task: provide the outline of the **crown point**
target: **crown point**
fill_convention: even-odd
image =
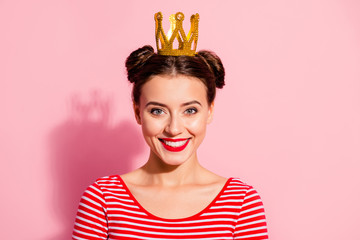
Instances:
[[[159,12],[155,14],[155,19],[160,20],[162,20],[162,14],[163,13]]]
[[[176,19],[180,21],[184,20],[184,14],[182,12],[178,12],[177,14],[176,12]]]

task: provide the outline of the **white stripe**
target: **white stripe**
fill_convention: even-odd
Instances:
[[[96,181],[99,183],[103,183],[110,182],[119,183],[119,180],[113,179],[115,180],[111,179],[101,179]]]
[[[267,235],[267,233],[261,233],[257,234],[253,234],[244,236],[237,236],[233,239],[245,239],[253,237],[257,237],[262,236],[266,237]],[[268,238],[263,238],[266,239]]]
[[[122,208],[108,208],[108,210],[117,211],[121,211],[129,213],[133,213],[134,214],[146,216],[147,214],[141,211],[133,211]],[[108,214],[108,216],[114,216],[114,214]]]
[[[129,195],[127,194],[116,193],[107,191],[103,191],[104,195],[105,193],[108,194],[116,196],[129,198]]]
[[[255,196],[257,196],[259,195],[255,192],[254,191],[253,189],[251,190],[249,190],[246,194],[246,195],[245,199],[247,199],[251,198]],[[254,193],[251,193],[253,194],[248,195],[249,192],[254,192]]]
[[[202,214],[203,216],[218,215],[232,215],[237,216],[238,214],[238,212],[210,212]]]
[[[103,187],[104,191],[106,190],[111,191],[119,192],[123,192],[126,190],[116,187],[117,188],[107,187]]]
[[[100,230],[92,228],[88,226],[86,226],[82,224],[75,222],[75,226],[76,225],[82,228],[94,231],[102,234],[106,235],[106,233]]]
[[[246,190],[244,189],[232,189],[230,190],[225,190],[224,193],[233,192],[243,192]]]
[[[86,193],[88,193],[94,197],[98,199],[103,203],[105,204],[105,200],[94,193],[89,191]]]
[[[100,203],[96,202],[89,198],[85,196],[82,197],[82,198],[87,201],[93,203],[95,205],[100,207],[101,209],[102,207],[102,205]]]
[[[236,234],[241,233],[252,231],[264,229],[266,229],[266,226],[262,226],[260,227],[251,228],[247,229],[241,230],[235,232]]]
[[[245,196],[245,192],[244,194],[233,194],[221,195],[220,198],[231,197],[236,197]]]
[[[168,236],[178,236],[180,233],[175,232],[175,233],[164,232],[148,231],[138,229],[134,229],[122,227],[120,227],[116,229],[119,230],[124,230],[132,232],[138,232],[146,234],[157,235],[161,235],[161,237]],[[181,234],[182,236],[195,235],[199,235],[218,234],[227,234],[230,232],[226,231],[212,231],[208,232],[192,232],[188,233],[182,232]],[[122,234],[112,233],[112,235],[116,235],[117,236]]]
[[[252,204],[261,202],[261,199],[256,199],[256,200],[243,204],[243,207],[245,207]]]
[[[257,206],[259,207],[255,207],[247,210],[241,211],[241,215],[242,214],[255,211],[261,209],[263,209],[263,206]]]
[[[133,200],[129,199],[120,198],[113,196],[105,196],[103,197],[107,200],[108,199],[115,199],[122,202],[134,203]]]
[[[214,218],[198,220],[193,220],[177,222],[170,222],[157,220],[134,217],[126,215],[120,214],[109,214],[109,217],[118,217],[118,218],[122,217],[128,219],[138,220],[143,222],[156,223],[172,225],[175,224],[191,224],[204,223],[211,222],[222,221],[235,222],[234,219],[224,218]],[[120,222],[121,224],[121,221],[111,220],[109,220],[108,223],[116,223]]]
[[[110,209],[110,206],[114,205],[116,206],[120,206],[118,205],[126,207],[139,209],[139,207],[135,205],[123,204],[125,203],[117,202],[108,202],[107,205],[108,207],[109,205],[108,209]]]
[[[221,237],[215,237],[217,238],[212,237],[210,238],[201,238],[201,240],[233,240],[233,238],[231,237],[225,237],[227,238]],[[144,238],[145,237],[140,237],[136,235],[128,234],[117,234],[117,236],[125,237],[129,237],[135,239],[141,239],[143,240]],[[158,238],[146,237],[147,240],[162,240],[165,238]],[[194,239],[192,238],[187,238],[187,240],[199,240],[199,238]],[[110,238],[109,240],[111,240]]]
[[[112,182],[110,183],[102,183],[101,186],[103,187],[107,187],[111,186],[112,187],[116,187],[120,185],[116,182]]]
[[[236,227],[238,227],[238,228],[250,225],[261,223],[265,223],[266,222],[265,219],[261,219],[261,220],[254,221],[242,224],[237,224]]]
[[[231,183],[229,186],[229,188],[245,189],[247,189],[250,187],[248,185],[244,185],[243,183],[238,184],[240,183]]]
[[[240,218],[239,217],[238,222],[241,221],[246,220],[252,218],[254,218],[260,216],[264,216],[264,215],[263,211],[262,213],[260,213],[252,215],[245,217]]]
[[[108,199],[114,199],[118,201],[128,202],[130,202],[128,201],[133,202],[132,200],[121,198],[119,198],[122,197],[128,197],[128,195],[124,194],[120,194],[120,196],[120,197],[119,196],[118,197],[119,194],[116,195],[109,194],[109,196],[105,196],[103,197],[107,200]],[[107,193],[109,193],[108,191]]]
[[[98,220],[105,223],[107,222],[105,220],[94,215],[79,209],[78,212],[83,213],[85,215],[89,216]]]
[[[72,235],[73,240],[74,239],[81,240],[89,240],[87,239],[81,238],[74,235]]]
[[[104,215],[104,212],[98,210],[92,207],[88,206],[88,205],[81,202],[80,201],[79,205],[91,210],[100,214]]]
[[[105,237],[101,237],[97,235],[88,233],[81,231],[80,231],[76,229],[74,229],[74,232],[77,232],[84,235],[95,237],[99,238],[100,237],[102,239],[107,239]]]
[[[89,187],[94,190],[100,194],[102,194],[102,191],[98,188],[99,186],[96,187],[92,185],[89,186]]]
[[[79,216],[75,216],[77,217],[75,218],[83,221],[97,226],[103,228],[104,228],[107,232],[108,228],[96,222],[94,222],[92,221]]]
[[[238,204],[243,202],[242,198],[241,200],[239,199],[226,199],[224,200],[219,200],[215,202],[218,203],[233,203]]]
[[[240,181],[232,181],[231,184],[236,185],[240,185],[246,187],[248,187],[247,184],[246,184],[243,182],[239,180]]]
[[[150,225],[135,223],[133,222],[121,221],[121,224],[126,224],[128,225],[141,227],[155,229],[171,230],[175,228],[170,226],[168,227],[154,225]],[[197,229],[212,228],[216,227],[231,228],[232,230],[233,226],[232,224],[225,225],[223,224],[215,224],[213,225],[206,225],[192,226],[187,227],[183,226],[179,227],[180,228],[183,230]],[[119,229],[119,227],[111,227],[108,229]]]
[[[236,210],[241,209],[241,206],[227,205],[223,206],[213,206],[209,209],[238,209]]]

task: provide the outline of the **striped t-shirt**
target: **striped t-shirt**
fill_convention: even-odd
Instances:
[[[208,240],[242,239],[249,240],[259,240],[268,239],[264,210],[262,202],[257,192],[250,186],[242,182],[236,178],[229,178],[225,185],[217,196],[207,207],[197,214],[190,217],[178,219],[166,219],[155,216],[146,211],[133,196],[119,175],[115,175],[101,178],[87,188],[81,199],[75,221],[74,229],[72,238],[78,240],[85,240],[111,239],[115,240],[142,239],[161,240],[165,239]]]

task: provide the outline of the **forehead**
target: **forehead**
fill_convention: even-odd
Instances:
[[[181,75],[172,76],[166,75],[159,75],[151,78],[142,86],[140,101],[157,101],[165,103],[173,103],[190,101],[195,100],[206,103],[207,99],[207,93],[206,88],[202,81],[198,78]]]

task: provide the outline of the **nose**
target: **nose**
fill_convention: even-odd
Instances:
[[[169,135],[174,136],[181,134],[183,130],[183,125],[182,121],[179,117],[175,116],[171,116],[165,130]]]

